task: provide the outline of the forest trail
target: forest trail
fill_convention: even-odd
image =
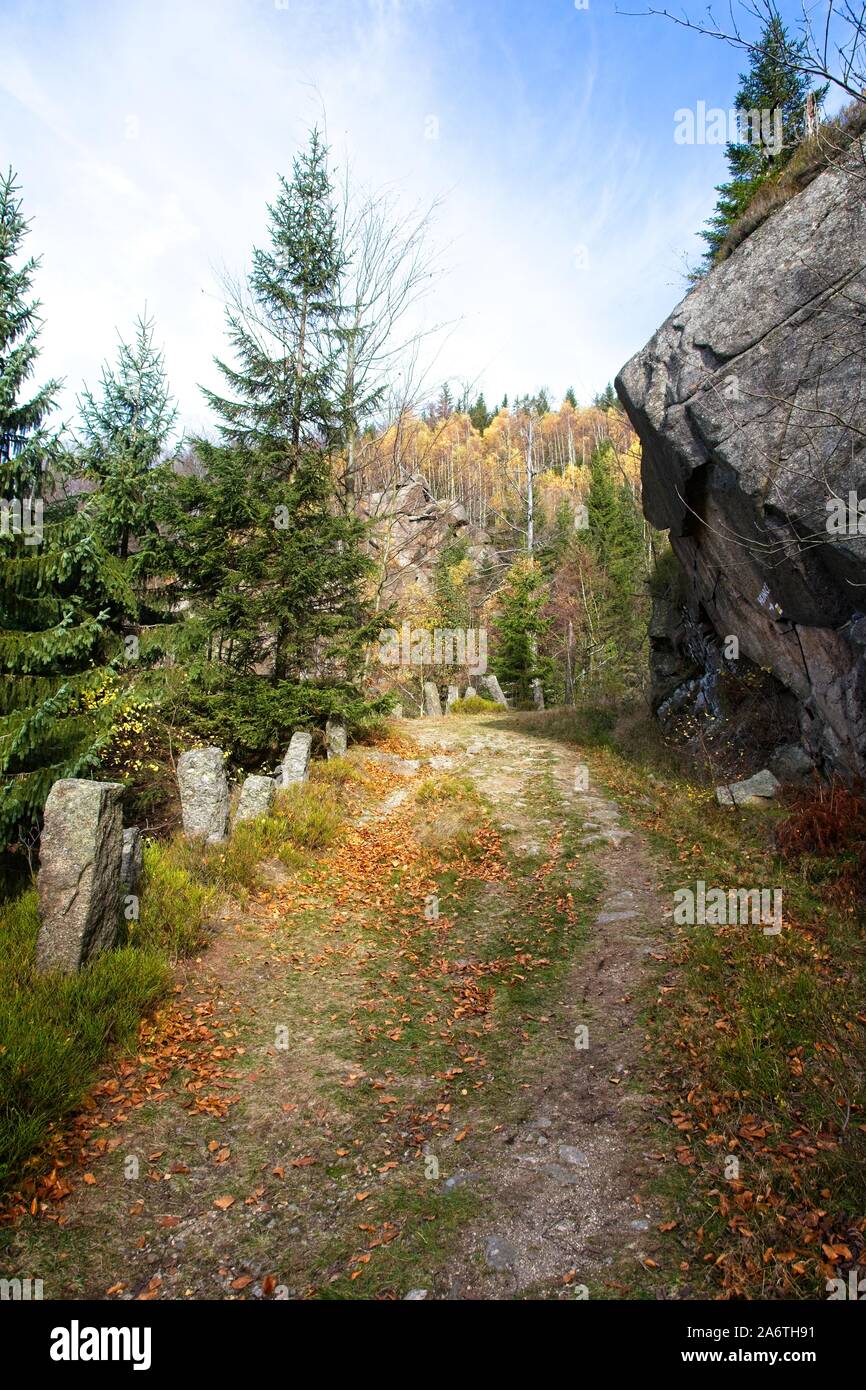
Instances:
[[[137,1058],[114,1064],[69,1132],[52,1190],[3,1234],[2,1272],[44,1278],[45,1298],[474,1298],[628,1296],[651,1287],[657,1220],[645,1191],[653,1165],[647,1131],[652,1098],[640,1088],[641,1004],[657,1000],[665,921],[645,846],[587,774],[579,749],[504,716],[396,723],[386,745],[352,749],[356,800],[337,845],[301,875],[272,869],[266,886],[224,921],[202,957],[179,967],[175,995],[143,1029]]]

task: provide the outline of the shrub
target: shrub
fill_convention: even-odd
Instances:
[[[460,715],[474,715],[494,712],[501,708],[497,703],[477,695],[455,701],[450,708],[450,713]]]

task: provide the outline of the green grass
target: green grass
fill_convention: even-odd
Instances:
[[[139,892],[140,920],[127,923],[129,942],[144,949],[160,952],[172,963],[196,950],[204,941],[206,923],[218,906],[220,894],[216,885],[203,881],[199,850],[179,837],[168,843],[146,841],[144,845],[144,874]]]
[[[228,891],[236,893],[255,886],[259,882],[261,863],[277,859],[289,869],[299,868],[313,856],[333,844],[345,816],[345,808],[341,799],[342,789],[358,779],[350,765],[336,767],[336,761],[330,764],[322,763],[313,780],[278,792],[269,816],[243,823],[234,830],[225,846],[213,847],[207,854],[209,871]]]
[[[134,1046],[140,1018],[165,992],[170,976],[167,959],[160,950],[127,946],[103,954],[81,972],[68,976],[38,974],[35,965],[35,946],[40,924],[36,891],[31,889],[0,912],[0,1189],[16,1179],[29,1156],[44,1143],[52,1128],[80,1103],[110,1048]]]
[[[480,797],[472,778],[466,775],[434,774],[420,781],[416,791],[416,802],[422,806],[448,802],[480,805]]]
[[[479,696],[471,696],[456,701],[451,705],[449,713],[456,715],[476,715],[499,712],[500,707],[497,703]]]

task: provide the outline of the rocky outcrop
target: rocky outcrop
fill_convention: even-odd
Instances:
[[[615,385],[643,445],[642,483],[645,514],[656,527],[667,529],[684,574],[685,599],[667,610],[657,607],[651,631],[655,704],[673,699],[688,681],[711,683],[727,638],[736,637],[740,654],[772,674],[797,700],[802,741],[820,766],[850,775],[866,772],[866,519],[858,523],[856,500],[865,496],[866,393],[862,382],[866,347],[866,165],[857,146],[788,202],[691,291],[650,341],[624,368]],[[834,529],[832,507],[855,502],[847,525]]]
[[[498,572],[500,561],[486,531],[469,522],[465,507],[457,501],[435,499],[422,476],[413,475],[393,489],[369,493],[360,500],[359,511],[363,518],[371,521],[370,543],[386,574],[383,595],[389,602],[398,599],[412,587],[422,593],[432,592],[436,564],[443,550],[452,542],[464,541],[466,557],[477,572],[489,569]]]

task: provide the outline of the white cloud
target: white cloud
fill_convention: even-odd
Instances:
[[[479,382],[491,397],[544,384],[559,393],[571,382],[585,395],[599,388],[656,325],[659,298],[646,293],[647,277],[669,276],[679,228],[694,225],[695,188],[678,200],[667,196],[611,95],[614,74],[585,15],[579,16],[567,80],[542,89],[506,25],[480,28],[477,11],[446,0],[294,0],[286,10],[260,0],[151,0],[147,5],[59,4],[57,20],[14,0],[1,23],[0,125],[5,157],[20,171],[26,212],[33,220],[32,250],[45,258],[38,284],[46,318],[43,367],[68,379],[62,408],[68,417],[83,378],[95,383],[102,362],[145,304],[154,316],[184,420],[194,428],[208,422],[196,384],[216,382],[212,356],[225,350],[216,269],[240,272],[265,234],[266,205],[311,124],[325,117],[333,154],[366,186],[388,185],[412,205],[446,194],[436,233],[450,268],[428,309],[436,321],[457,321],[435,373]],[[588,269],[575,269],[574,247],[587,245]]]

